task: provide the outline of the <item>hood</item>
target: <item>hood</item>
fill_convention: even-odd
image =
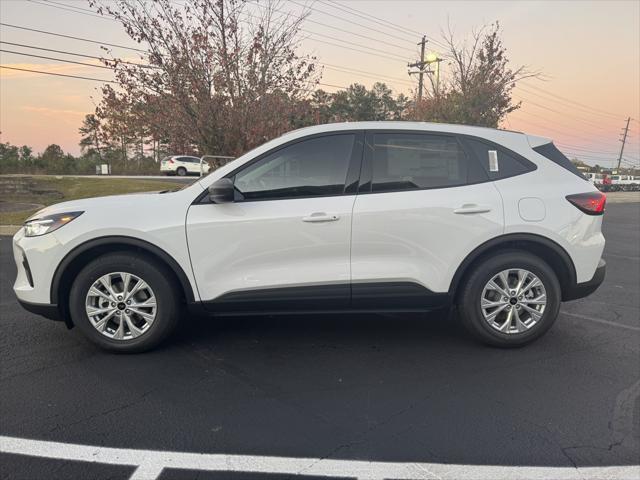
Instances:
[[[88,198],[66,201],[48,206],[40,210],[31,216],[29,220],[56,213],[60,213],[74,211],[84,211],[102,208],[106,206],[121,206],[126,209],[135,204],[157,202],[161,198],[168,196],[175,192],[157,191],[146,192]]]

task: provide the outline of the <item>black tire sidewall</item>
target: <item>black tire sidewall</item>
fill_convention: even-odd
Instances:
[[[475,268],[468,278],[461,295],[460,308],[463,323],[474,336],[484,342],[494,346],[503,347],[514,347],[526,345],[541,336],[549,330],[557,318],[561,301],[561,288],[556,275],[549,265],[540,258],[526,252],[516,251],[511,251],[498,254],[487,258]],[[545,287],[547,302],[542,318],[529,330],[520,334],[506,334],[496,330],[488,324],[484,318],[480,305],[480,300],[484,287],[491,278],[501,271],[508,269],[526,269],[538,277]]]
[[[186,170],[184,167],[180,167],[176,170],[176,174],[179,176],[186,176],[187,171]]]
[[[175,292],[175,287],[170,280],[170,274],[153,260],[143,255],[124,253],[110,253],[97,258],[80,271],[73,283],[69,298],[69,306],[72,319],[74,323],[87,338],[101,347],[109,350],[123,352],[142,352],[154,347],[164,340],[172,331],[177,321],[178,313],[178,297]],[[96,330],[91,323],[85,311],[85,301],[88,290],[99,277],[112,272],[124,272],[133,274],[141,278],[148,284],[155,294],[157,305],[156,317],[149,330],[137,338],[124,341],[110,339]]]

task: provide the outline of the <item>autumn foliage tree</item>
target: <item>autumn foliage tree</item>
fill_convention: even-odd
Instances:
[[[181,3],[165,0],[113,1],[89,0],[97,12],[117,19],[131,38],[141,45],[141,56],[135,61],[113,57],[105,58],[105,63],[114,69],[119,87],[104,86],[102,106],[98,110],[104,120],[115,127],[124,124],[114,116],[132,115],[149,130],[145,133],[156,141],[161,141],[180,151],[192,149],[204,154],[238,154],[288,130],[301,114],[299,105],[316,83],[319,75],[314,58],[296,54],[300,25],[306,14],[296,16],[281,13],[282,1],[269,0],[258,5],[241,0],[186,0]],[[118,132],[121,138],[128,138],[132,132]]]
[[[472,34],[471,39],[460,43],[456,41],[450,29],[444,36],[444,42],[448,48],[445,54],[447,75],[440,90],[432,83],[432,89],[423,101],[415,104],[410,116],[418,120],[466,124],[497,128],[508,114],[520,108],[521,104],[513,101],[512,91],[518,81],[526,78],[535,77],[540,74],[528,70],[524,65],[512,69],[509,64],[506,49],[501,41],[499,24],[495,23]]]

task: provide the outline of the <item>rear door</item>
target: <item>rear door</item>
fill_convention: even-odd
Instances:
[[[347,132],[309,137],[281,146],[245,165],[229,175],[236,189],[236,201],[228,204],[213,204],[206,201],[191,206],[187,215],[187,233],[193,269],[201,299],[214,311],[271,311],[307,309],[318,306],[326,310],[348,307],[350,296],[350,265],[351,219],[362,155],[363,132]]]
[[[405,308],[430,306],[432,301],[438,303],[449,289],[455,271],[464,258],[478,245],[503,232],[503,210],[501,197],[485,171],[475,158],[467,154],[456,137],[449,134],[395,131],[373,131],[367,133],[360,190],[353,211],[352,253],[352,285],[353,305],[362,308],[378,308],[389,306],[389,302],[399,302]]]

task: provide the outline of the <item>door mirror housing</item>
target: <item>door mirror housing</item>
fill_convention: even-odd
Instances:
[[[209,196],[210,201],[216,204],[233,203],[235,195],[234,185],[232,180],[228,178],[223,178],[216,181],[208,188]]]

